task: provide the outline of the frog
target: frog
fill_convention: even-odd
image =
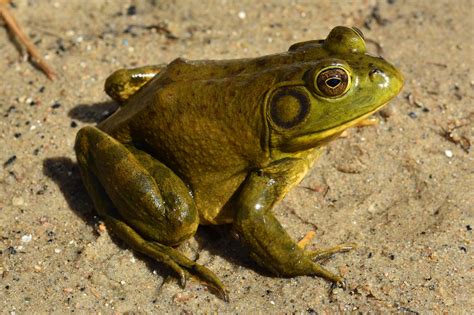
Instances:
[[[232,234],[248,249],[251,259],[271,273],[280,277],[312,276],[321,277],[336,285],[344,286],[345,278],[323,267],[321,262],[335,254],[353,249],[356,244],[346,243],[323,249],[309,250],[292,238],[271,210],[305,177],[328,143],[336,139],[348,128],[357,125],[379,110],[399,93],[404,83],[403,75],[397,68],[381,57],[368,54],[363,33],[356,27],[336,26],[323,40],[310,40],[294,44],[285,52],[254,58],[219,60],[190,60],[178,58],[169,63],[117,70],[105,80],[105,92],[119,104],[117,111],[96,126],[85,126],[77,132],[75,150],[83,183],[105,225],[110,231],[134,250],[168,266],[174,272],[183,288],[191,276],[197,277],[223,299],[228,300],[229,292],[215,273],[180,252],[178,246],[193,236],[200,225],[229,225]]]

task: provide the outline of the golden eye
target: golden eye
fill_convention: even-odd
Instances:
[[[317,76],[315,81],[317,90],[322,96],[331,97],[335,97],[343,95],[348,89],[350,81],[350,78],[348,74],[344,69],[340,68],[329,68],[321,71]]]

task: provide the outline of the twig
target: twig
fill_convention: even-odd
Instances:
[[[45,74],[50,80],[54,79],[56,75],[52,68],[48,65],[40,55],[35,46],[31,42],[28,38],[26,34],[22,31],[19,25],[12,14],[7,8],[7,4],[10,0],[0,0],[0,15],[4,20],[7,27],[12,33],[16,35],[22,44],[26,47],[27,51],[31,58],[33,62],[37,64],[38,66]]]

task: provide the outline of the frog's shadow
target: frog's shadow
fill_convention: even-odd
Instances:
[[[101,102],[90,105],[88,104],[80,104],[71,109],[68,113],[69,117],[75,120],[88,123],[97,123],[105,119],[116,111],[120,106],[114,101],[104,101],[106,102]]]
[[[74,162],[69,158],[62,157],[47,158],[43,162],[43,173],[57,184],[65,198],[70,208],[89,225],[95,230],[100,219],[95,212],[93,203],[83,185],[78,164]],[[236,267],[242,267],[251,269],[262,275],[271,276],[249,258],[248,251],[236,240],[230,236],[229,230],[229,226],[200,226],[194,237],[198,248],[191,250],[195,251],[197,256],[204,248],[208,251],[212,259],[216,255],[222,257],[232,263]],[[172,273],[165,265],[158,263],[149,257],[135,252],[135,254],[145,261],[150,271],[157,270],[162,277],[166,277]],[[126,244],[117,237],[112,234],[112,238],[117,245],[124,249],[129,248]],[[218,270],[214,270],[219,278],[224,277]]]

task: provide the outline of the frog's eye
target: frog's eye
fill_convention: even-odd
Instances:
[[[345,69],[337,67],[333,67],[331,68],[326,68],[320,71],[316,77],[315,81],[316,89],[321,96],[330,97],[336,97],[341,96],[348,90],[350,81],[350,77]]]

